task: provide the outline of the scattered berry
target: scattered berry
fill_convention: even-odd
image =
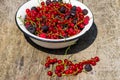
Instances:
[[[28,28],[27,29],[29,32],[34,34],[36,30],[36,28],[34,26],[30,25],[26,27]]]
[[[50,76],[52,76],[53,72],[49,71],[46,73]]]
[[[63,75],[61,73],[57,73],[57,76],[60,77]]]
[[[99,57],[97,56],[94,58],[96,62],[100,61]]]
[[[92,60],[91,65],[95,66],[97,64],[95,63],[97,62],[93,61]]]
[[[49,63],[46,63],[45,66],[46,68],[50,67]]]
[[[82,13],[85,15],[89,14],[88,13],[88,10],[87,9],[83,9]]]
[[[88,72],[92,70],[92,66],[90,64],[86,64],[84,68],[86,69],[84,70]]]
[[[58,64],[62,64],[63,61],[62,60],[58,60]]]

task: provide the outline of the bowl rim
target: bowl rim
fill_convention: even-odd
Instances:
[[[17,22],[17,14],[19,10],[22,6],[30,1],[33,1],[31,0],[28,1],[19,6],[15,14],[15,21],[17,26],[25,35],[26,36],[27,36],[40,41],[51,43],[51,42],[54,43],[66,42],[71,41],[77,39],[81,36],[85,34],[91,27],[90,27],[89,28],[89,29],[85,31],[82,35],[79,35],[79,32],[77,35],[79,36],[75,37],[71,36],[74,38],[69,39],[70,37],[69,38],[57,39],[53,39],[41,38],[37,38],[31,35],[29,35],[33,33],[28,34],[28,33],[21,29],[19,24]],[[92,25],[94,21],[94,17],[92,12],[90,8],[87,7],[89,6],[87,6],[81,2],[80,3],[88,8],[91,13],[92,17],[92,24],[89,26],[92,26]],[[35,35],[35,36],[36,36],[37,35]],[[75,36],[75,35],[74,34],[74,36]],[[33,35],[34,35],[34,34],[33,34]]]

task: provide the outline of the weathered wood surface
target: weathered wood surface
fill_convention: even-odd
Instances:
[[[64,51],[64,49],[61,50],[48,50],[40,47],[36,48],[27,42],[28,39],[26,40],[22,33],[17,27],[15,23],[15,13],[18,7],[22,4],[28,0],[0,0],[0,80],[120,80],[120,0],[83,0],[83,3],[87,5],[92,11],[94,16],[94,21],[96,25],[93,26],[93,29],[86,34],[76,45],[71,48],[71,51],[69,51],[70,54],[65,57],[66,56],[60,55],[56,55],[61,51],[62,54]],[[82,73],[76,76],[64,77],[59,78],[57,77],[51,78],[46,75],[46,71],[48,71],[44,68],[43,64],[45,61],[46,56],[48,56],[48,55],[52,57],[56,57],[59,59],[71,57],[72,60],[76,59],[78,61],[85,60],[83,59],[88,59],[95,56],[99,56],[101,60],[97,65],[98,66],[95,66],[93,71],[87,74],[86,73]],[[54,54],[49,54],[52,53]]]

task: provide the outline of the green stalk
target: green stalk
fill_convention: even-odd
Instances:
[[[24,24],[24,21],[21,17],[21,16],[17,18]]]
[[[70,51],[70,47],[72,46],[67,47],[67,49],[65,51],[65,55],[67,55],[68,51],[69,49]]]

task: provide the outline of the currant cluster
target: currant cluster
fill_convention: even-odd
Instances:
[[[47,72],[47,73],[49,76],[58,75],[56,76],[60,77],[64,75],[68,76],[69,75],[77,75],[77,74],[82,72],[84,69],[87,73],[88,72],[92,70],[92,66],[95,66],[96,65],[96,61],[97,62],[100,60],[99,57],[96,56],[96,57],[89,59],[91,60],[86,60],[85,62],[85,60],[81,62],[75,63],[74,63],[71,61],[67,59],[61,60],[56,59],[58,58],[54,58],[52,59],[48,56],[46,59],[45,67],[48,68],[51,66],[49,65],[55,65],[55,68]]]
[[[82,10],[80,7],[76,6],[72,6],[71,4],[67,3],[65,3],[61,0],[46,0],[46,2],[41,2],[41,6],[34,6],[30,9],[27,8],[26,11],[26,15],[24,20],[24,24],[28,30],[30,33],[31,31],[31,33],[43,38],[53,39],[57,39],[66,38],[77,34],[81,32],[81,31],[85,26],[86,25],[88,24],[90,19],[88,15],[87,17],[88,11],[85,9]]]

